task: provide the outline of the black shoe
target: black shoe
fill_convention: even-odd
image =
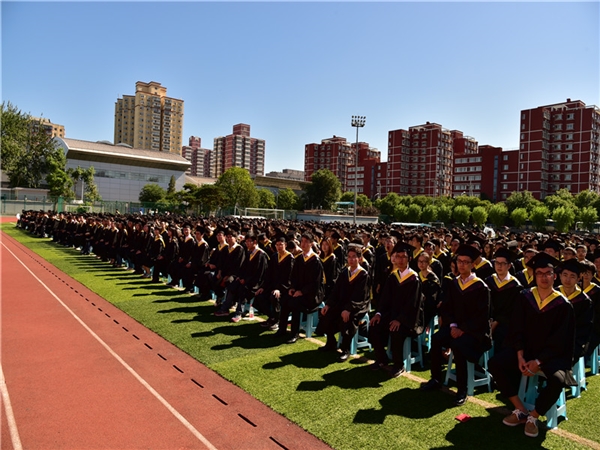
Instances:
[[[317,350],[323,352],[332,352],[337,350],[337,346],[334,342],[334,344],[331,344],[327,343],[327,344],[323,346],[318,348]]]
[[[371,370],[373,371],[377,371],[381,369],[385,369],[388,367],[387,363],[384,363],[376,361],[370,365]]]
[[[467,400],[467,393],[465,392],[457,392],[454,402],[454,405],[457,406],[461,406],[465,404]]]
[[[269,319],[265,321],[260,323],[260,326],[264,328],[270,328],[274,323],[274,321],[270,319]]]
[[[299,338],[299,336],[298,334],[294,334],[287,342],[286,340],[286,344],[293,344],[297,342]]]
[[[394,367],[390,374],[391,379],[392,378],[397,378],[401,376],[405,371],[405,368],[403,367],[398,368]]]
[[[421,384],[420,389],[423,391],[432,391],[439,390],[442,386],[440,382],[438,380],[434,379],[430,379],[428,382]]]
[[[350,352],[348,351],[343,351],[338,358],[339,362],[344,362],[348,360],[350,355]]]

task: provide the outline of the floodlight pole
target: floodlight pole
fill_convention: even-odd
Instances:
[[[366,116],[352,116],[352,120],[351,123],[352,127],[356,127],[356,142],[354,172],[354,215],[353,222],[356,226],[357,214],[357,189],[358,191],[357,182],[357,173],[359,152],[358,139],[359,128],[364,127],[366,120]]]

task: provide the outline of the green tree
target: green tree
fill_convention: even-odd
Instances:
[[[574,204],[580,209],[591,206],[598,202],[600,200],[600,196],[595,192],[589,190],[585,190],[578,193],[574,198]]]
[[[23,187],[38,188],[51,170],[64,170],[64,158],[60,158],[63,153],[50,134],[46,133],[44,127],[29,115],[22,112],[9,102],[1,104],[0,119],[1,127],[0,158],[2,165],[2,170],[7,174],[11,187]]]
[[[326,169],[320,169],[313,173],[310,183],[306,185],[305,189],[306,199],[306,206],[309,208],[317,208],[321,207],[322,209],[331,210],[336,202],[341,198],[341,184],[340,182],[333,172]]]
[[[400,203],[400,199],[399,195],[393,192],[390,192],[382,199],[376,201],[375,206],[379,209],[381,213],[390,217],[395,217],[395,209]]]
[[[164,188],[163,188],[157,184],[147,184],[142,188],[140,192],[139,197],[140,202],[147,203],[155,203],[157,202],[166,196],[166,192]]]
[[[484,226],[486,223],[488,217],[488,213],[485,207],[481,206],[476,206],[472,211],[472,215],[473,221],[476,225],[480,226]]]
[[[258,194],[253,181],[250,176],[249,172],[245,169],[237,167],[232,167],[222,174],[218,179],[215,185],[223,190],[227,202],[225,206],[232,207],[256,207],[258,203]]]
[[[438,207],[432,204],[431,204],[424,206],[422,213],[421,219],[423,223],[428,223],[436,221],[438,218]]]
[[[469,223],[469,219],[471,215],[471,211],[468,206],[464,205],[455,206],[452,215],[453,218],[456,223],[465,224],[465,225]]]
[[[227,204],[226,195],[220,187],[210,184],[205,184],[196,189],[195,196],[197,204],[201,205],[203,211],[209,214],[214,211],[216,211]]]
[[[93,166],[91,166],[86,170],[84,170],[82,177],[85,184],[84,197],[84,202],[87,204],[92,204],[97,201],[101,201],[101,197],[94,179],[95,170]]]
[[[66,163],[66,158],[63,152],[60,152],[55,159],[52,159],[49,163],[49,170],[46,179],[49,190],[49,197],[55,204],[61,196],[63,198],[67,201],[72,200],[74,197],[72,189],[73,187],[73,181],[65,169]]]
[[[530,215],[530,219],[534,228],[539,231],[545,230],[546,224],[546,220],[550,217],[550,213],[549,209],[545,206],[536,206],[532,211]]]
[[[508,209],[504,203],[498,203],[491,206],[488,216],[489,220],[492,224],[498,228],[505,225],[508,214]]]
[[[258,207],[263,208],[274,209],[276,206],[275,196],[269,189],[261,188],[257,190],[259,200],[258,201]]]
[[[445,222],[443,223],[447,224],[451,223],[453,209],[451,208],[453,207],[448,204],[441,204],[438,208],[438,221]]]
[[[566,189],[560,189],[554,194],[546,197],[544,201],[545,206],[547,206],[550,211],[554,211],[559,207],[565,207],[575,209],[574,199],[571,193]]]
[[[571,208],[563,206],[558,206],[553,212],[552,217],[555,222],[556,229],[560,232],[566,232],[570,230],[574,223],[576,215],[574,210]]]
[[[411,204],[408,208],[407,216],[407,220],[408,222],[417,223],[421,220],[422,210],[421,206],[417,204]]]
[[[593,230],[595,224],[598,220],[598,212],[595,208],[590,206],[579,208],[578,221],[582,222],[583,228],[589,231]]]
[[[509,212],[511,212],[518,208],[525,208],[529,213],[537,206],[542,203],[534,198],[532,193],[528,191],[524,191],[522,192],[514,192],[506,199],[505,203]]]
[[[280,189],[277,199],[277,208],[285,210],[292,210],[297,209],[299,200],[298,196],[292,189],[288,188]]]
[[[408,222],[409,220],[409,208],[405,205],[401,203],[400,203],[395,206],[393,217],[395,221],[400,222]]]
[[[75,169],[71,168],[67,169],[66,171],[73,181],[72,185],[75,189],[77,183],[81,180],[83,192],[81,200],[88,204],[92,204],[96,201],[100,201],[101,199],[97,186],[94,179],[95,170],[93,166],[85,169],[78,166]],[[75,191],[73,198],[77,198],[77,194]]]
[[[529,215],[529,214],[526,208],[517,208],[510,213],[510,217],[515,227],[519,228],[523,226],[528,219]]]
[[[167,196],[172,196],[175,194],[176,190],[176,182],[175,177],[173,174],[170,179],[167,191]]]

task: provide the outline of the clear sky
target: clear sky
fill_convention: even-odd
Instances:
[[[385,2],[381,3],[353,2],[237,2],[101,2],[2,2],[2,99],[35,116],[41,115],[65,126],[67,137],[93,141],[114,139],[114,107],[117,97],[134,94],[136,81],[157,81],[167,88],[167,96],[185,100],[184,145],[190,135],[201,136],[203,148],[212,148],[214,137],[230,134],[235,123],[250,123],[252,136],[266,140],[265,170],[304,169],[304,145],[336,135],[355,142],[355,130],[350,124],[352,115],[366,115],[366,123],[358,138],[381,151],[383,161],[387,160],[387,132],[432,121],[474,137],[479,143],[513,149],[519,145],[519,110],[575,99],[600,106],[600,68],[599,3]]]

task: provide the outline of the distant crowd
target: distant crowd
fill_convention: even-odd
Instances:
[[[40,211],[23,211],[16,225],[33,234],[96,257],[117,267],[126,267],[153,283],[163,283],[206,301],[215,299],[215,315],[237,322],[252,308],[267,318],[259,323],[281,341],[293,345],[300,337],[302,315],[318,312],[317,335],[326,335],[326,343],[318,350],[334,354],[339,361],[348,360],[355,335],[362,333],[374,347],[373,370],[386,370],[393,379],[405,372],[405,341],[433,331],[429,351],[431,379],[420,387],[424,391],[438,390],[443,384],[443,368],[450,354],[455,365],[457,392],[453,403],[459,407],[467,401],[469,362],[480,372],[490,372],[496,387],[514,405],[514,411],[502,421],[507,426],[525,425],[526,436],[538,436],[538,418],[555,406],[565,387],[578,384],[576,365],[597,362],[600,337],[600,244],[595,237],[572,234],[515,233],[505,229],[485,233],[477,229],[392,227],[385,224],[358,225],[250,218],[203,218],[172,215],[71,214]],[[518,393],[522,380],[539,383],[535,405],[527,405]],[[490,359],[488,367],[481,367],[484,354]]]

